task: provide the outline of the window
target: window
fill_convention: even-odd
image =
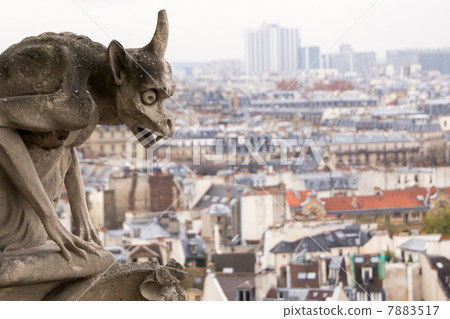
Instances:
[[[100,139],[103,139],[103,132],[100,132]]]
[[[300,279],[306,279],[306,273],[305,272],[301,272],[297,274],[297,278]]]
[[[285,291],[278,291],[277,294],[277,299],[286,299],[287,297],[287,292]]]
[[[360,256],[358,256],[354,258],[355,263],[362,263],[364,262],[364,258]]]
[[[201,301],[201,296],[200,295],[196,295],[195,297],[195,301]]]
[[[319,295],[319,292],[313,292],[312,294],[312,298],[315,299],[317,299]]]
[[[191,254],[196,255],[198,252],[198,248],[196,244],[190,244],[190,250]]]
[[[237,300],[240,301],[251,301],[252,295],[252,291],[249,289],[239,289],[237,292]]]
[[[310,279],[311,280],[316,278],[316,273],[314,272],[308,272],[307,275],[307,279]]]
[[[370,267],[364,267],[360,270],[362,271],[362,276],[363,284],[369,284],[372,278],[372,268]]]
[[[172,244],[173,243],[169,241],[169,242],[166,243],[169,250],[170,251],[172,251],[173,247]]]
[[[218,216],[217,219],[217,224],[221,224],[222,222],[222,216]]]

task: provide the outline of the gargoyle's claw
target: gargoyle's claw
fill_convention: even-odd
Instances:
[[[103,244],[99,237],[98,236],[97,231],[93,225],[91,224],[93,223],[86,223],[88,224],[83,224],[76,227],[80,230],[80,238],[87,242],[92,242],[98,245],[100,249],[103,249]]]
[[[76,245],[84,251],[89,252],[87,253],[95,254],[100,257],[101,257],[100,253],[98,251],[95,243],[91,241],[92,242],[87,242],[81,239],[79,239],[76,241]],[[100,249],[102,249],[101,247]]]
[[[97,253],[98,253],[98,250],[104,250],[103,246],[101,245],[100,245],[94,241],[91,241],[90,244],[95,248]]]
[[[88,257],[87,252],[84,250],[80,248],[77,248],[74,252],[79,255],[85,260],[87,261]]]
[[[72,256],[69,251],[63,244],[57,243],[61,250],[61,254],[63,255],[64,259],[66,259],[69,264],[72,262]]]
[[[96,235],[93,239],[94,243],[101,249],[103,249],[103,244],[101,240]]]

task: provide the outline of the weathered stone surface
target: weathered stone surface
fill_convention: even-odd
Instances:
[[[52,242],[43,246],[31,249],[18,253],[12,253],[0,254],[0,288],[21,286],[41,283],[68,281],[76,279],[89,277],[104,271],[113,264],[115,260],[112,254],[104,250],[98,250],[99,255],[95,254],[88,254],[86,259],[77,255],[72,256],[72,262],[70,263],[61,255],[59,247]]]
[[[13,287],[4,288],[0,288],[0,301],[39,301],[43,299],[47,294],[63,282],[55,281],[54,282],[29,285]]]
[[[126,301],[151,300],[156,301],[175,300],[186,301],[186,295],[181,285],[180,281],[185,278],[185,273],[182,269],[182,266],[172,259],[167,265],[163,267],[157,262],[134,263],[126,265],[120,265],[116,264],[112,267],[102,276],[96,276],[65,285],[63,284],[59,287],[47,295],[43,300],[52,300],[56,301],[60,300],[109,301]]]

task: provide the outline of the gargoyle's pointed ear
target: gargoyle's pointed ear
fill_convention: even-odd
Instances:
[[[113,40],[110,44],[107,50],[107,60],[112,70],[114,77],[116,85],[121,85],[123,80],[124,73],[126,66],[126,60],[127,58],[125,50],[121,44],[117,41]]]

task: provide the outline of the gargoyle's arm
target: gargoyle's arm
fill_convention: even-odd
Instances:
[[[69,233],[63,226],[56,214],[53,205],[46,192],[37,173],[34,165],[26,147],[19,133],[13,129],[0,127],[0,166],[2,166],[13,184],[19,189],[41,220],[50,238],[58,244],[64,257],[69,260],[71,259],[71,251],[86,257],[85,250],[96,254],[95,249],[79,238]]]
[[[65,178],[65,183],[74,222],[80,237],[87,241],[93,241],[99,245],[103,245],[97,235],[97,232],[90,217],[87,205],[83,181],[76,153],[74,148],[71,148],[71,164]]]
[[[66,92],[62,89],[54,93],[45,95],[30,95],[4,98],[0,98],[0,127],[5,127],[30,131],[36,131],[47,132],[59,130],[77,130],[86,127],[94,113],[94,103],[90,95],[86,92]]]

